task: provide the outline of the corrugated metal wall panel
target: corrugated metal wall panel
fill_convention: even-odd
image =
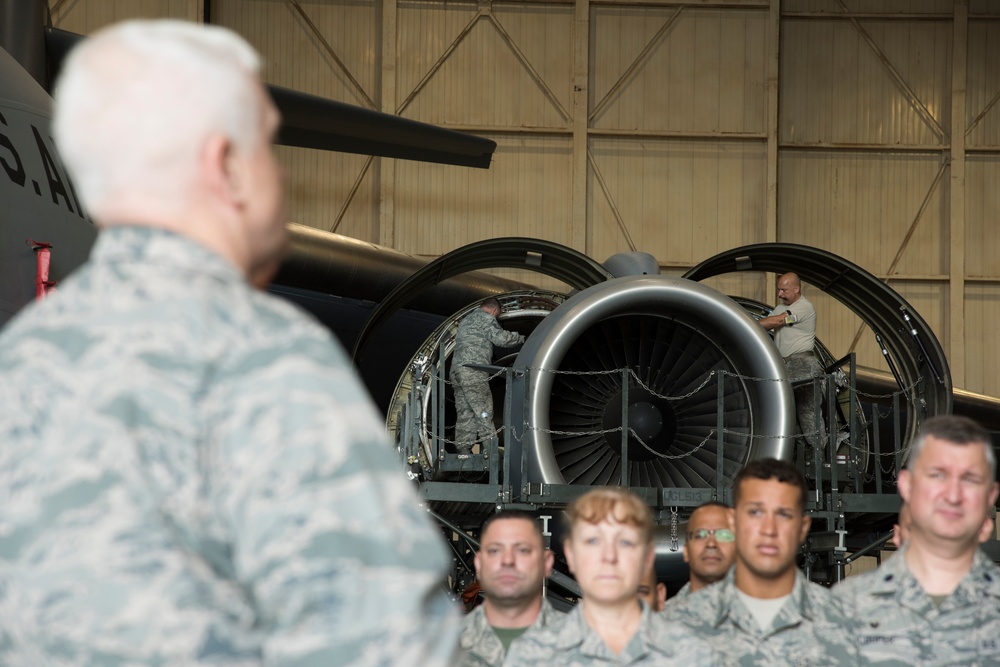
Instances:
[[[974,346],[981,353],[966,356],[966,383],[968,387],[977,387],[974,390],[994,396],[1000,396],[1000,373],[997,373],[996,358],[996,341],[997,333],[1000,329],[1000,301],[996,284],[987,284],[973,283],[966,286],[966,331],[975,339]]]
[[[967,127],[971,127],[967,134],[966,139],[968,148],[985,147],[1000,149],[1000,106],[997,102],[997,96],[1000,92],[1000,21],[987,21],[970,21],[968,34],[969,42],[967,80]]]
[[[966,276],[980,278],[989,278],[1000,281],[1000,231],[997,224],[1000,219],[1000,160],[997,155],[987,156],[974,156],[968,159],[966,167],[967,192],[966,197]],[[1000,284],[993,284],[994,296],[1000,295]]]
[[[591,127],[653,131],[710,132],[763,132],[765,128],[766,104],[765,94],[766,10],[719,10],[598,6],[593,11],[591,64],[593,81],[591,107],[602,105]],[[637,60],[648,46],[649,50],[641,60]]]
[[[882,58],[896,71],[942,129],[950,126],[950,70],[951,54],[950,23],[942,21],[887,21],[865,20],[859,22],[874,42],[879,52],[871,47],[854,25],[846,21],[789,19],[782,23],[780,134],[782,142],[932,146],[944,143],[941,134],[924,118],[912,99],[893,78]]]
[[[851,0],[847,5],[850,11],[857,13],[870,14],[951,14],[954,0]],[[843,13],[840,3],[830,0],[782,0],[782,8],[783,12],[821,12],[834,15]],[[979,0],[983,2],[990,2],[994,0]]]
[[[673,265],[692,265],[725,249],[759,241],[764,232],[764,184],[765,148],[763,143],[672,140],[646,140],[595,138],[591,144],[596,164],[607,186],[611,201],[597,184],[590,187],[593,194],[593,254],[599,258],[631,250],[612,210],[612,203],[617,210],[637,250],[653,254],[662,263]]]
[[[377,30],[379,15],[373,4],[361,3],[298,2],[294,4],[267,0],[214,0],[212,4],[212,23],[228,27],[242,35],[264,55],[262,78],[270,83],[371,108],[367,100],[378,101],[377,80],[380,49]],[[302,8],[303,15],[296,10],[295,6]],[[343,69],[335,60],[343,62]],[[351,76],[359,85],[352,83]]]
[[[367,156],[337,153],[281,146],[276,148],[277,154],[285,170],[286,210],[289,221],[373,242],[378,240],[378,157],[366,171]],[[360,178],[360,183],[352,196],[352,188]]]
[[[890,268],[912,225],[914,229],[894,274],[941,275],[947,273],[947,229],[947,205],[940,183],[933,191],[923,215],[917,219],[921,204],[930,191],[941,167],[941,156],[932,154],[884,154],[861,152],[804,151],[783,151],[779,165],[779,241],[813,245],[841,255],[878,275],[884,275]]]
[[[477,5],[465,3],[444,4],[407,3],[400,6],[397,74],[398,96],[401,104],[413,96],[401,115],[447,125],[470,126],[567,128],[567,119],[558,109],[569,107],[571,92],[571,32],[572,9],[565,6],[506,6],[489,17],[477,16]],[[530,68],[517,56],[522,53]],[[463,37],[463,32],[471,23],[471,28]],[[447,53],[453,43],[454,51]]]
[[[119,21],[136,18],[169,18],[194,21],[199,20],[199,3],[195,0],[132,0],[128,2],[109,2],[105,0],[49,0],[48,4],[52,13],[53,25],[61,29],[82,34],[89,34],[104,26]]]
[[[508,236],[530,236],[571,245],[571,209],[565,204],[570,198],[570,141],[566,138],[493,136],[499,145],[490,171],[406,162],[396,164],[396,248],[417,255],[437,256],[465,244],[485,239]]]

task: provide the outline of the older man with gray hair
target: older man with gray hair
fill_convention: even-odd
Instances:
[[[23,311],[0,336],[0,646],[0,664],[13,667],[123,665],[189,666],[447,665],[456,651],[459,619],[439,585],[448,565],[443,545],[402,474],[374,408],[330,332],[291,305],[254,288],[279,264],[286,242],[280,169],[271,150],[280,117],[257,75],[258,57],[246,42],[227,30],[181,22],[128,22],[101,31],[74,50],[59,81],[55,100],[54,137],[79,193],[101,231],[90,259],[49,298]]]
[[[922,424],[909,454],[907,468],[899,473],[898,488],[906,508],[906,541],[898,553],[875,570],[846,580],[833,590],[853,612],[857,625],[855,633],[864,665],[1000,665],[1000,569],[978,548],[990,511],[997,499],[996,460],[988,433],[971,419],[950,415],[931,417]]]

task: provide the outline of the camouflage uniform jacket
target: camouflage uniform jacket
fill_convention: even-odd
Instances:
[[[671,608],[683,603],[691,594],[691,587],[690,582],[686,582],[678,591],[674,596],[666,600],[662,611],[665,612]]]
[[[462,319],[456,334],[454,351],[452,355],[452,371],[466,364],[490,364],[493,359],[493,346],[508,347],[524,342],[524,335],[503,329],[492,315],[479,307]]]
[[[545,628],[533,628],[512,645],[504,665],[508,667],[590,667],[598,665],[649,667],[709,667],[714,664],[708,644],[699,639],[682,624],[667,622],[662,614],[652,613],[644,603],[639,629],[620,654],[613,653],[586,621],[580,604],[559,623]]]
[[[863,664],[884,666],[909,665],[928,667],[950,665],[1000,665],[1000,569],[977,548],[972,567],[952,594],[937,607],[906,566],[905,547],[875,570],[846,580],[834,587],[834,593],[843,600],[846,609],[851,610],[858,625],[855,631]]]
[[[57,294],[22,311],[0,335],[0,632],[0,663],[7,667],[160,666],[444,665],[456,656],[460,618],[439,587],[448,564],[440,535],[430,525],[387,442],[375,409],[330,333],[289,303],[252,288],[231,264],[198,244],[165,231],[125,227],[101,233],[88,263],[62,284]]]
[[[798,570],[792,593],[773,621],[770,628],[762,630],[754,617],[737,595],[733,568],[724,579],[664,612],[668,619],[684,622],[700,638],[710,643],[717,652],[718,665],[748,667],[771,667],[792,666],[813,667],[825,665],[840,667],[858,664],[857,654],[848,632],[848,621],[833,595],[826,589],[810,582]]]
[[[461,667],[500,667],[504,662],[505,651],[502,643],[486,619],[484,605],[480,605],[465,617],[460,638],[460,646],[463,651]],[[564,616],[543,598],[540,613],[531,627],[546,627],[559,621]]]

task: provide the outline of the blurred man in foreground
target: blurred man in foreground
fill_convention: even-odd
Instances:
[[[494,348],[514,346],[524,342],[526,336],[502,328],[497,319],[502,311],[500,303],[496,298],[488,298],[462,319],[455,336],[455,347],[452,356],[450,377],[453,384],[456,410],[455,445],[458,454],[470,455],[476,442],[489,442],[495,431],[493,421],[493,399],[489,384],[489,374],[485,371],[471,368],[466,365],[490,365],[493,360]]]
[[[280,119],[257,75],[258,57],[244,41],[226,30],[180,22],[128,22],[101,31],[73,50],[60,78],[55,99],[54,132],[62,157],[101,232],[88,263],[62,284],[58,294],[22,312],[0,336],[0,619],[0,665],[162,665],[449,665],[457,648],[458,618],[439,586],[447,564],[443,546],[400,471],[373,406],[329,332],[289,304],[254,289],[278,265],[286,243],[280,169],[270,149]]]
[[[683,552],[683,559],[689,566],[689,581],[667,602],[667,606],[678,604],[687,597],[719,581],[725,577],[732,565],[735,557],[735,537],[729,526],[729,509],[727,505],[715,501],[711,501],[698,506],[690,516]]]
[[[866,664],[891,665],[1000,664],[1000,570],[978,547],[993,527],[988,513],[997,500],[996,461],[988,433],[969,418],[947,415],[929,418],[921,425],[909,455],[906,469],[899,473],[898,488],[904,502],[900,525],[905,528],[900,551],[877,569],[842,582],[834,590],[856,617],[859,649]]]
[[[474,559],[477,576],[484,595],[484,603],[466,616],[461,637],[461,645],[465,653],[462,664],[470,667],[477,666],[500,667],[513,641],[530,628],[549,626],[562,616],[543,598],[543,581],[551,572],[554,558],[552,552],[545,548],[538,520],[528,513],[515,510],[502,510],[485,521],[480,534],[480,549]]]

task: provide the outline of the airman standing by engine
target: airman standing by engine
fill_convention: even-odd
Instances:
[[[493,417],[493,402],[489,384],[489,374],[484,371],[466,367],[467,364],[488,365],[493,361],[494,346],[508,347],[524,343],[525,336],[502,328],[496,319],[502,311],[498,299],[489,298],[463,319],[459,325],[455,340],[455,347],[451,360],[451,380],[453,385],[456,409],[455,443],[459,454],[470,454],[476,442],[489,440],[494,434]]]
[[[823,375],[823,368],[814,352],[817,318],[814,306],[801,292],[801,281],[796,273],[786,273],[779,277],[777,284],[777,294],[779,302],[768,316],[757,321],[763,328],[774,332],[774,343],[785,362],[790,382],[802,381]],[[806,461],[812,461],[812,451],[817,447],[823,452],[827,442],[827,438],[822,409],[823,401],[816,398],[816,393],[812,383],[803,383],[793,389],[799,428],[810,448],[806,455]]]

